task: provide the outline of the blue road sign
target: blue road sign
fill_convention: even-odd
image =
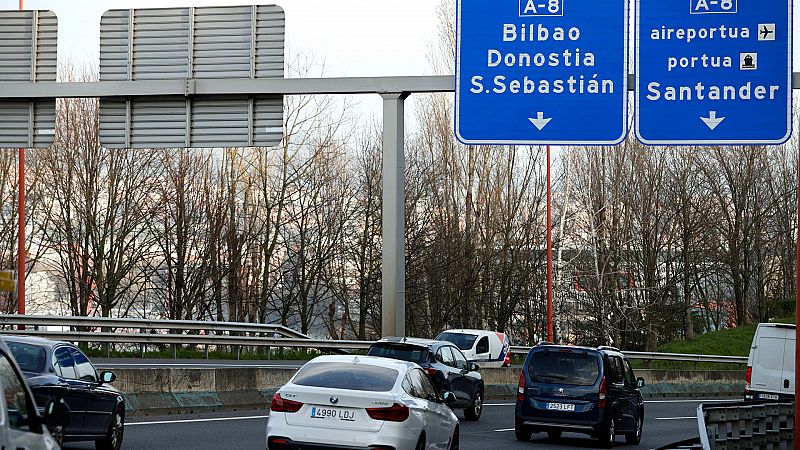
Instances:
[[[458,0],[457,20],[456,91],[455,130],[458,139],[465,144],[499,144],[520,145],[569,144],[609,145],[621,142],[627,133],[628,49],[628,0]]]
[[[636,99],[636,136],[646,144],[722,145],[727,144],[781,144],[791,136],[792,119],[792,9],[791,0],[641,0],[637,2]]]

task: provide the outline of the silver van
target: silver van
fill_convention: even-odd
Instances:
[[[757,328],[750,351],[746,375],[745,400],[793,400],[795,393],[795,344],[796,326],[792,324],[776,324],[760,323]]]
[[[55,402],[49,402],[42,410],[41,415],[30,389],[20,371],[18,366],[5,342],[0,339],[0,388],[3,392],[0,396],[0,448],[35,450],[48,450],[59,449],[58,445],[48,432],[48,426],[65,426],[69,420],[69,411],[63,399]]]

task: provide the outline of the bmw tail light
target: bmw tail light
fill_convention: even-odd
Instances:
[[[403,422],[409,418],[409,409],[406,405],[395,403],[391,407],[375,408],[366,408],[367,413],[372,419],[377,420],[395,422]]]
[[[273,397],[270,406],[270,410],[274,412],[294,413],[298,411],[303,407],[303,403],[290,400],[282,398],[280,394],[276,393]]]
[[[604,407],[606,402],[607,386],[607,381],[605,375],[602,379],[599,389],[599,395],[598,408],[602,408]]]
[[[524,372],[521,371],[519,377],[517,395],[517,401],[524,401],[524,396],[526,383],[525,378]]]

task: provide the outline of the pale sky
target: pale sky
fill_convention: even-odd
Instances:
[[[286,45],[294,51],[311,52],[326,62],[326,76],[365,76],[424,75],[433,74],[427,59],[429,47],[437,36],[436,0],[409,0],[397,1],[367,0],[289,0],[248,2],[244,0],[24,0],[24,9],[48,9],[55,12],[59,21],[59,59],[71,58],[75,60],[99,59],[99,24],[101,15],[108,9],[257,4],[279,4],[286,13]],[[19,0],[0,0],[0,9],[17,9]]]

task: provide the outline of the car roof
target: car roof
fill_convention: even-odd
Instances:
[[[494,334],[497,332],[488,330],[468,329],[449,329],[451,330],[446,330],[442,333],[452,333],[475,334],[480,335],[483,334]]]
[[[448,341],[436,340],[419,338],[399,337],[385,337],[375,342],[375,344],[389,343],[390,344],[402,344],[428,348],[433,347],[438,347],[443,345],[454,346],[454,344]]]
[[[3,339],[7,342],[15,342],[28,344],[41,346],[50,349],[54,348],[60,345],[72,345],[65,342],[49,340],[44,338],[29,336],[3,335]]]
[[[315,358],[309,362],[309,364],[324,363],[348,363],[375,366],[389,368],[401,371],[406,371],[412,368],[417,367],[416,363],[393,359],[380,357],[357,355],[324,355]]]
[[[621,351],[615,348],[606,346],[592,347],[584,346],[562,345],[546,343],[543,343],[536,346],[532,347],[532,351],[539,351],[551,349],[556,350],[578,350],[612,354],[620,356],[626,356]]]

